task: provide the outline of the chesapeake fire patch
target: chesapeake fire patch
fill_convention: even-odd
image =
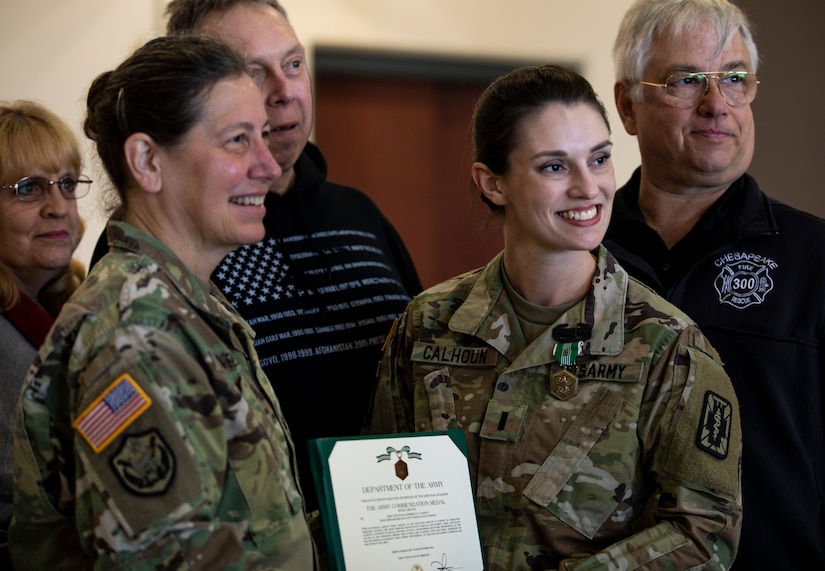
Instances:
[[[128,373],[124,373],[108,386],[79,416],[75,422],[75,428],[97,454],[99,453],[146,410],[151,406],[152,401]]]
[[[738,309],[744,309],[752,305],[757,305],[762,303],[769,292],[773,289],[774,283],[769,270],[774,270],[779,266],[772,259],[756,254],[740,252],[729,252],[717,259],[714,264],[722,269],[714,281],[714,286],[719,296],[720,303],[727,304]]]
[[[413,361],[460,367],[494,367],[498,357],[497,351],[489,347],[473,347],[449,346],[432,343],[415,342],[410,359]]]
[[[730,444],[731,428],[733,410],[730,402],[711,391],[707,391],[704,396],[700,427],[697,436],[697,444],[700,449],[715,457],[722,459],[727,457]]]
[[[112,468],[120,481],[127,490],[134,494],[144,496],[154,496],[164,494],[174,478],[176,462],[171,450],[157,429],[153,428],[142,433],[124,436],[119,449],[110,460]]]

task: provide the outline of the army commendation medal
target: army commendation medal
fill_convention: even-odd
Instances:
[[[406,479],[409,474],[407,466],[399,454],[397,462],[395,464],[395,473],[398,478],[402,480]]]
[[[403,459],[403,455],[406,454],[408,458],[417,459],[421,459],[421,454],[416,452],[411,451],[410,446],[403,446],[402,448],[397,450],[392,447],[386,447],[386,454],[377,455],[378,462],[392,459],[392,454],[395,454],[397,460],[395,463],[394,468],[396,477],[404,481],[409,475],[408,465]]]
[[[561,400],[566,400],[576,395],[578,391],[578,378],[572,371],[575,365],[575,361],[579,354],[583,348],[583,341],[576,342],[557,343],[554,348],[553,353],[562,369],[551,374],[550,379],[550,393],[557,398]]]

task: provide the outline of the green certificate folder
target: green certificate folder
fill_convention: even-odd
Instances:
[[[308,443],[313,477],[318,495],[329,569],[333,571],[484,571],[484,566],[464,434],[459,430],[436,432],[314,439]]]

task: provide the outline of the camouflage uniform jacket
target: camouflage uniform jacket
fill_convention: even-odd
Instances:
[[[124,223],[109,224],[110,254],[102,260],[64,307],[25,382],[14,434],[15,474],[14,515],[9,540],[16,569],[109,569],[136,570],[253,569],[310,571],[313,566],[312,545],[294,472],[291,441],[276,397],[258,363],[252,331],[214,286],[199,280],[162,243]]]
[[[590,292],[528,345],[501,280],[501,254],[482,269],[453,278],[420,294],[412,301],[388,338],[380,370],[374,405],[365,433],[380,433],[463,429],[467,438],[471,476],[476,489],[479,522],[488,571],[555,569],[574,570],[728,568],[735,555],[741,526],[740,464],[741,439],[737,399],[716,353],[688,317],[627,275],[604,248],[599,249],[597,268]],[[593,333],[583,343],[579,357],[565,370],[554,355],[553,331],[559,326],[591,325]]]

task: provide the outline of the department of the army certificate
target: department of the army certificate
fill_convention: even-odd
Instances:
[[[310,451],[330,569],[334,571],[405,571],[442,570],[483,571],[484,565],[463,432],[458,429],[443,432],[319,439],[310,442]]]

